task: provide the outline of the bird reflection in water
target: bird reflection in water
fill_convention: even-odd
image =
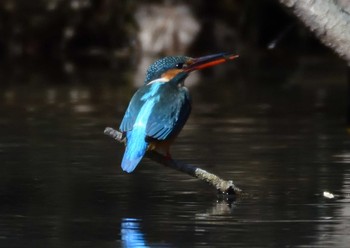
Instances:
[[[121,232],[122,246],[125,248],[138,247],[142,248],[145,247],[149,247],[145,242],[143,233],[140,230],[140,226],[139,224],[140,220],[135,218],[123,218],[121,224]]]

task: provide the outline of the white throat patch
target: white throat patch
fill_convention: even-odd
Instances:
[[[146,84],[146,85],[150,85],[154,83],[164,83],[169,82],[169,79],[165,78],[162,77],[162,78],[155,79]]]

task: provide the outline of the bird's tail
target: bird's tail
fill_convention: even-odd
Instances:
[[[139,132],[144,130],[134,130],[128,133],[127,134],[127,141],[126,148],[122,161],[121,166],[123,170],[129,173],[131,173],[136,167],[139,163],[140,161],[143,157],[147,149],[148,144],[145,140],[145,136],[143,132]]]

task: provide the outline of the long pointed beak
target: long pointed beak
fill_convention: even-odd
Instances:
[[[195,70],[199,70],[217,65],[228,61],[233,60],[239,57],[239,55],[236,55],[228,53],[220,53],[218,54],[210,55],[197,58],[194,58],[191,64],[186,68],[185,69],[186,72],[191,72]]]

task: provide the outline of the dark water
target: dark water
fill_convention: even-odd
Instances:
[[[78,84],[69,85],[61,84],[7,85],[1,91],[0,144],[0,247],[348,247],[350,239],[350,142],[345,123],[345,79],[317,87],[300,84],[289,88],[281,85],[259,86],[254,85],[246,86],[238,78],[236,83],[226,88],[218,81],[216,85],[199,86],[193,89],[195,105],[192,116],[173,147],[173,157],[201,167],[227,179],[231,179],[250,196],[238,199],[231,204],[217,197],[215,190],[204,183],[145,159],[133,174],[124,174],[119,165],[124,147],[103,135],[104,126],[117,126],[132,92],[125,84],[120,86],[102,83],[93,86]],[[334,200],[323,197],[323,191],[329,191],[338,196]]]

